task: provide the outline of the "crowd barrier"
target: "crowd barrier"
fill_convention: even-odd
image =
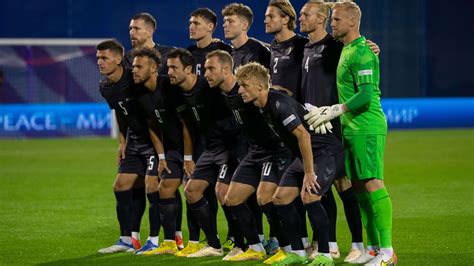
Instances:
[[[56,137],[79,136],[111,136],[114,132],[111,113],[105,103],[83,103],[79,104],[0,104],[0,137],[14,138],[27,137]],[[443,128],[474,128],[474,98],[419,98],[417,99],[382,99],[382,106],[388,122],[389,129]]]

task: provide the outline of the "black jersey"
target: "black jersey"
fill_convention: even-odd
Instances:
[[[228,45],[221,41],[216,41],[218,42],[212,42],[207,46],[203,48],[200,48],[195,45],[190,46],[186,49],[191,52],[195,60],[195,66],[193,66],[193,71],[196,75],[200,76],[204,76],[205,71],[204,66],[206,59],[207,54],[215,50],[224,50],[230,53],[232,53],[232,48]]]
[[[249,143],[253,149],[260,149],[273,150],[280,147],[281,141],[275,133],[270,129],[260,111],[253,103],[244,103],[241,97],[238,93],[239,86],[237,83],[229,93],[223,93],[227,107],[232,111],[234,118],[238,124],[240,124],[245,134],[247,135]]]
[[[234,62],[234,71],[238,67],[246,64],[250,62],[256,62],[261,64],[267,68],[269,68],[270,64],[270,54],[269,45],[258,40],[253,38],[249,38],[245,44],[238,48],[234,48],[232,55]]]
[[[166,46],[158,44],[155,44],[154,49],[156,49],[160,54],[160,65],[158,70],[158,74],[163,75],[168,75],[167,58],[167,56],[170,50],[174,48],[175,47]],[[125,54],[124,66],[127,67],[131,68],[133,63],[132,50],[130,50]]]
[[[162,140],[165,151],[172,150],[177,150],[183,153],[183,130],[178,113],[184,110],[183,106],[184,102],[183,98],[178,87],[171,85],[168,76],[160,75],[157,79],[157,84],[155,90],[148,93],[138,98],[138,104],[144,115],[150,123],[157,126],[161,134],[160,139]]]
[[[336,72],[339,59],[343,46],[342,42],[337,42],[329,33],[321,41],[306,44],[304,51],[304,56],[302,64],[302,81],[299,101],[303,103],[309,103],[315,106],[330,106],[339,103],[336,81]],[[340,119],[335,119],[331,121],[334,128],[333,131],[340,137],[341,134]]]
[[[305,44],[308,43],[308,39],[299,35],[296,35],[291,38],[278,44],[275,39],[271,44],[271,54],[270,69],[272,85],[279,85],[289,90],[293,93],[293,97],[298,98],[297,94],[301,84],[301,65],[303,58]]]
[[[138,97],[145,92],[134,85],[131,69],[124,68],[122,76],[118,82],[112,83],[109,79],[105,79],[100,82],[100,92],[107,102],[110,108],[111,109],[115,110],[117,118],[124,125],[121,125],[128,128],[127,137],[136,140],[149,139],[148,127],[145,119],[140,114],[137,103],[137,97]]]
[[[290,96],[284,93],[270,89],[268,96],[267,102],[264,108],[262,109],[264,117],[268,124],[283,141],[288,148],[293,152],[294,156],[302,158],[297,139],[291,132],[300,125],[304,126],[306,130],[310,133],[313,153],[313,156],[317,156],[322,154],[327,155],[335,154],[342,151],[342,142],[333,134],[329,133],[324,135],[320,134],[317,134],[310,130],[308,125],[304,119],[304,115],[308,113],[305,107]]]
[[[196,83],[190,91],[183,92],[184,100],[186,104],[186,114],[198,127],[204,138],[205,147],[209,150],[222,145],[230,149],[234,145],[236,144],[236,139],[240,134],[240,126],[235,122],[229,109],[225,106],[224,97],[217,88],[211,88],[206,80],[202,77],[198,77]]]

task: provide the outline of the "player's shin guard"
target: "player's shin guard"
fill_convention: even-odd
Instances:
[[[262,219],[263,214],[261,209],[259,205],[257,200],[256,193],[254,193],[247,199],[246,203],[249,208],[252,212],[255,217],[256,224],[257,228],[256,226],[259,235],[263,235],[264,234],[263,229],[263,223]]]
[[[336,235],[336,231],[337,211],[337,207],[336,203],[332,189],[329,189],[325,196],[322,197],[321,202],[321,203],[325,210],[326,211],[329,223],[329,241],[332,242],[337,242]]]
[[[304,205],[307,211],[309,218],[313,227],[313,231],[317,231],[318,251],[320,253],[329,253],[329,220],[326,211],[322,205],[320,201],[315,201]]]
[[[379,231],[381,242],[381,248],[392,248],[392,204],[386,188],[382,188],[370,193],[369,194],[370,201],[374,212],[374,218],[377,229]]]
[[[117,216],[120,226],[121,236],[131,236],[131,226],[132,204],[132,189],[124,191],[116,191],[114,192],[116,199],[116,208]]]
[[[381,246],[380,245],[380,238],[379,233],[376,226],[373,213],[373,211],[368,194],[369,193],[357,193],[356,196],[359,204],[362,223],[367,233],[367,246],[377,247]]]
[[[232,227],[232,231],[234,236],[234,240],[235,246],[244,250],[245,249],[245,245],[244,236],[242,231],[240,227],[238,226],[236,218],[233,216],[229,207],[225,205],[221,205],[224,212],[226,219],[227,220],[229,225]],[[229,231],[231,230],[229,227]]]
[[[247,240],[247,244],[252,245],[256,244],[260,242],[258,235],[255,218],[253,214],[246,204],[242,202],[242,204],[235,206],[229,206],[228,209],[230,210],[233,217],[242,232],[244,236]]]
[[[291,203],[286,205],[275,205],[276,208],[283,227],[283,232],[285,233],[287,238],[290,242],[292,250],[296,251],[305,250],[301,238],[301,233],[300,228],[301,222],[300,216],[294,204]]]
[[[303,238],[307,238],[308,236],[308,234],[306,224],[306,210],[303,203],[301,199],[301,197],[296,197],[293,203],[297,210],[300,217],[299,222],[300,220],[301,236]]]
[[[177,204],[177,208],[176,224],[175,229],[176,227],[176,231],[181,231],[182,225],[183,210],[183,206],[182,197],[180,192],[178,188],[175,195]]]
[[[157,190],[156,192],[148,193],[147,196],[149,203],[149,217],[150,231],[149,236],[151,237],[155,237],[159,235],[161,224],[159,205],[159,193]]]
[[[145,211],[146,207],[146,198],[145,187],[143,186],[141,187],[136,187],[132,188],[132,203],[133,201],[132,213],[131,230],[134,232],[139,232],[140,230],[141,220]]]
[[[359,243],[363,242],[361,216],[358,204],[357,203],[357,199],[354,192],[352,188],[351,188],[339,193],[339,195],[343,203],[346,218],[352,237],[352,243]]]
[[[277,239],[280,247],[284,247],[289,245],[290,244],[288,239],[284,233],[281,224],[280,219],[278,215],[277,210],[273,204],[274,203],[270,202],[260,207],[265,214],[267,218],[268,222],[270,226],[270,230],[273,231],[274,235]]]
[[[194,216],[193,212],[191,211],[190,204],[186,202],[186,208],[187,224],[189,232],[189,240],[198,242],[200,237],[200,228],[199,224]]]
[[[188,204],[194,216],[198,222],[205,233],[209,245],[213,248],[220,249],[221,245],[217,236],[217,230],[215,224],[216,224],[215,219],[216,219],[212,212],[206,199],[202,198],[194,203]]]
[[[174,240],[175,238],[176,226],[176,222],[178,214],[178,206],[177,199],[175,198],[170,198],[166,199],[160,199],[160,216],[164,232],[164,239],[167,240]]]

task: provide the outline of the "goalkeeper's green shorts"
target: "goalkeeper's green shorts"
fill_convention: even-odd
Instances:
[[[383,180],[384,165],[383,161],[384,155],[384,150],[386,135],[351,135],[349,136],[343,136],[343,140],[346,172],[349,178],[354,181],[376,178]]]

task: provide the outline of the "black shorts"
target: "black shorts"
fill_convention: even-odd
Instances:
[[[145,175],[150,167],[156,171],[157,167],[157,164],[152,165],[150,158],[153,156],[157,156],[155,152],[154,148],[151,142],[144,141],[130,140],[127,144],[125,152],[125,158],[120,160],[118,168],[118,173],[136,174],[139,176],[145,176]]]
[[[165,156],[166,158],[167,166],[171,172],[170,174],[164,169],[160,178],[165,179],[182,179],[183,175],[183,155],[179,151],[173,150],[169,150],[171,151],[167,151]],[[158,176],[158,172],[159,160],[157,156],[151,156],[149,161],[147,170],[146,174],[150,176]]]
[[[324,154],[314,157],[314,165],[315,173],[317,177],[317,181],[321,188],[316,194],[322,196],[330,189],[336,176],[340,176],[344,169],[344,159],[343,152],[339,152],[335,154]],[[302,159],[296,158],[293,162],[288,168],[284,174],[279,185],[281,187],[297,187],[301,189],[303,181],[304,175],[304,169]]]
[[[238,164],[237,159],[229,156],[229,152],[224,148],[219,147],[212,150],[207,149],[203,152],[198,160],[193,174],[190,179],[206,180],[210,184],[215,185],[218,181],[229,185],[233,174]]]
[[[232,182],[242,183],[253,186],[256,190],[260,182],[271,182],[278,185],[283,174],[292,161],[290,151],[285,149],[277,150],[255,149],[251,148],[237,168],[232,178]]]

